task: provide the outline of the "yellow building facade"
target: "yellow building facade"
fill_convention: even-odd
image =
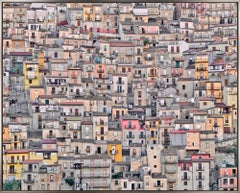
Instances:
[[[119,141],[119,143],[113,142],[108,144],[108,149],[107,151],[109,156],[112,157],[113,162],[122,162],[122,145]]]
[[[195,78],[198,79],[208,79],[209,75],[208,74],[208,56],[205,54],[201,54],[203,55],[198,55],[195,60]]]
[[[211,96],[215,98],[217,103],[218,101],[219,103],[222,102],[223,96],[222,86],[222,82],[220,81],[207,81],[206,84],[206,92],[207,96]]]
[[[39,62],[35,61],[36,62],[29,61],[25,61],[23,69],[24,76],[25,82],[25,89],[27,89],[31,86],[39,86],[40,82],[39,79]]]
[[[6,160],[6,170],[2,172],[7,175],[5,175],[6,179],[10,180],[17,179],[15,180],[20,180],[22,176],[22,163],[23,161],[28,159],[29,157],[29,151],[27,150],[7,150],[5,154]]]
[[[47,149],[40,149],[38,150],[30,151],[29,155],[29,159],[32,160],[42,160],[43,164],[46,165],[52,165],[57,163],[58,159],[58,154],[57,150]]]

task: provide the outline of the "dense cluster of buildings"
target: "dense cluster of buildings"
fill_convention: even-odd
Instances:
[[[237,135],[237,5],[232,3],[60,3],[4,3],[2,20],[3,40],[3,184],[16,180],[21,190],[237,190],[237,165],[236,161]]]

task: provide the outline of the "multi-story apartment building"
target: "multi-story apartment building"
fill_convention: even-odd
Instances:
[[[218,171],[218,188],[219,190],[223,190],[227,191],[228,190],[232,191],[237,190],[237,168],[235,167],[220,167]]]

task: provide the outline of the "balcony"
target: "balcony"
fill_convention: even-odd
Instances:
[[[206,169],[202,166],[200,167],[196,167],[196,171],[204,171]]]
[[[142,52],[141,51],[137,51],[136,54],[137,56],[141,56],[142,54]]]
[[[96,132],[96,135],[107,135],[107,133],[101,132]]]
[[[120,80],[116,81],[116,84],[125,84],[125,82],[123,81],[118,81]]]
[[[116,155],[120,152],[117,150],[111,150],[108,152],[112,155]]]
[[[30,173],[34,172],[33,169],[28,169],[30,168],[26,169],[22,169],[22,172],[25,173]],[[36,171],[35,170],[35,172],[36,172]]]
[[[203,176],[196,176],[196,180],[204,180],[206,178]]]
[[[57,136],[53,134],[49,134],[48,133],[47,138],[55,138]]]
[[[116,99],[115,104],[121,104],[121,106],[124,102],[125,101],[117,100]]]
[[[209,70],[205,67],[197,67],[196,70],[199,71],[206,71]]]
[[[82,174],[82,177],[85,178],[108,178],[111,176],[108,174]]]
[[[101,122],[103,121],[97,122],[96,120],[95,125],[98,126],[106,126],[107,124],[107,122]]]
[[[163,187],[163,183],[157,184],[159,183],[154,183],[154,187]]]
[[[27,75],[27,79],[37,79],[37,76],[33,75]]]
[[[109,168],[110,166],[110,164],[100,164],[86,165],[82,164],[82,166],[80,167],[85,168]]]
[[[14,160],[16,159],[12,160],[7,160],[7,164],[20,164],[22,162],[19,160]]]
[[[93,10],[91,9],[89,9],[85,11],[85,14],[92,14],[93,12]]]
[[[190,180],[190,176],[183,176],[182,175],[181,180],[185,181]]]
[[[148,73],[148,76],[151,77],[157,77],[157,73]]]
[[[145,74],[134,74],[134,78],[144,78],[145,76]]]
[[[7,171],[9,172],[7,173],[13,174],[17,173],[17,170],[15,169],[11,169]]]
[[[93,70],[93,68],[91,67],[87,67],[86,71],[88,72],[92,72]]]
[[[131,139],[135,138],[135,135],[127,135],[126,138],[133,138]]]
[[[125,127],[123,128],[128,129],[136,129],[136,128],[135,124],[134,126],[130,125],[125,125]]]
[[[23,179],[24,183],[34,183],[35,181],[36,180],[29,178],[31,179]]]
[[[147,136],[143,135],[140,134],[139,136],[140,140],[141,138],[145,138]]]
[[[153,57],[151,56],[146,56],[143,58],[147,61],[152,61],[153,59]]]

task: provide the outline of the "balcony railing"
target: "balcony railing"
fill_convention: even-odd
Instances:
[[[136,126],[134,125],[135,126],[129,125],[125,125],[125,129],[136,129]]]
[[[205,67],[199,67],[195,70],[200,71],[207,71],[207,68]]]
[[[82,174],[81,177],[86,178],[108,178],[111,176],[108,174]]]
[[[135,135],[127,135],[126,138],[135,138]]]
[[[13,159],[15,160],[7,160],[7,164],[19,164],[23,162],[21,160],[17,160]]]
[[[204,171],[206,169],[202,166],[200,167],[196,167],[196,171]]]
[[[206,178],[203,176],[196,176],[196,180],[204,180]]]
[[[17,173],[17,170],[15,169],[12,169],[8,170],[8,173],[15,174],[13,173]]]
[[[120,80],[116,81],[116,84],[124,84],[126,82],[122,81],[118,81]]]
[[[95,122],[95,125],[100,126],[106,126],[108,124],[105,122]]]
[[[163,183],[157,184],[159,183],[155,183],[154,186],[155,187],[163,187]]]
[[[153,59],[154,58],[150,56],[146,56],[144,57],[146,61],[152,61]]]
[[[139,138],[145,138],[147,136],[143,135],[139,135]]]
[[[85,168],[109,168],[110,166],[110,164],[98,164],[88,165],[84,165],[84,164],[80,167]]]
[[[55,138],[57,136],[53,134],[49,134],[48,133],[47,138]]]
[[[186,180],[190,180],[190,176],[182,176],[181,179],[185,181]]]
[[[101,132],[96,132],[96,135],[107,135],[107,133]]]
[[[33,179],[23,179],[24,183],[34,183],[36,181]]]

